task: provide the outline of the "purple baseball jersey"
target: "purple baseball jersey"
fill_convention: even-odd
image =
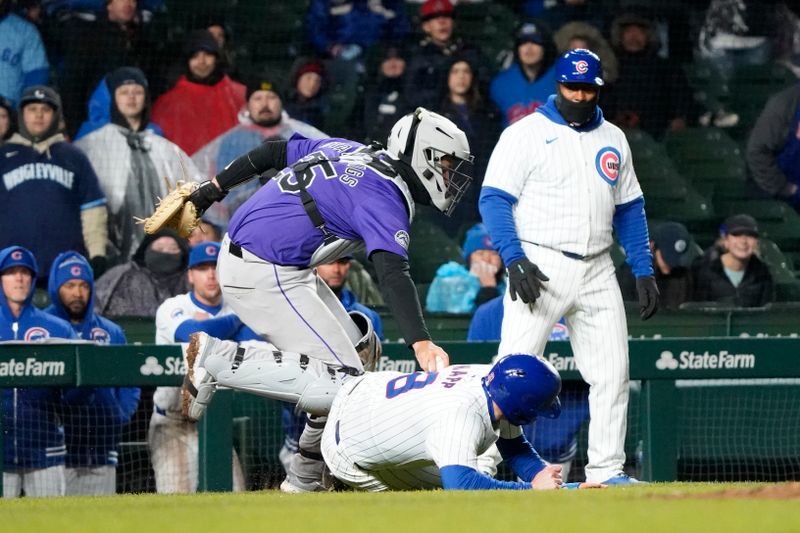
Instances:
[[[302,179],[309,193],[314,199],[328,231],[344,239],[364,242],[368,257],[374,250],[383,250],[407,257],[410,223],[408,210],[403,194],[392,180],[392,175],[380,162],[370,163],[371,158],[357,152],[365,148],[363,144],[339,138],[310,140],[296,134],[287,142],[287,167],[262,187],[236,211],[230,222],[228,232],[232,241],[266,261],[282,265],[308,266],[311,256],[324,240],[324,234],[312,224],[302,205],[299,194],[298,179]],[[290,166],[307,156],[312,158],[323,153],[330,160],[309,167],[308,172],[295,174]]]

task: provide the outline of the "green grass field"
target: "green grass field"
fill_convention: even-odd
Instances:
[[[761,487],[756,484],[703,484],[671,483],[640,487],[585,491],[524,492],[430,492],[374,494],[342,493],[287,495],[272,491],[236,494],[228,493],[185,495],[127,495],[99,498],[93,497],[7,500],[0,502],[0,532],[127,532],[148,533],[166,531],[203,533],[213,531],[236,533],[247,531],[273,531],[283,533],[298,531],[408,531],[412,532],[523,531],[626,531],[649,533],[660,531],[745,531],[749,533],[771,531],[800,531],[800,501],[796,493],[794,499],[724,498],[702,496],[728,489]]]

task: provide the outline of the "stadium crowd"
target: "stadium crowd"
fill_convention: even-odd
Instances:
[[[475,159],[475,182],[451,218],[422,208],[415,223],[449,244],[417,251],[435,266],[423,283],[427,311],[474,315],[469,340],[499,340],[506,271],[478,212],[478,196],[489,157],[502,129],[537,110],[555,90],[554,62],[560,53],[576,48],[589,48],[602,58],[605,83],[599,100],[605,117],[626,130],[639,131],[658,144],[685,129],[743,130],[748,196],[776,200],[800,211],[799,86],[796,81],[768,101],[761,118],[750,123],[726,102],[700,98],[685,65],[707,64],[720,79],[733,80],[738,69],[772,63],[800,73],[800,7],[793,1],[701,1],[550,0],[382,2],[311,0],[297,19],[298,35],[291,44],[271,42],[269,20],[256,40],[243,38],[257,30],[225,17],[222,11],[162,0],[0,0],[0,267],[3,283],[0,341],[41,341],[48,337],[125,344],[125,332],[110,320],[134,317],[156,322],[159,343],[185,342],[194,330],[242,341],[258,337],[225,308],[213,270],[219,245],[234,211],[264,182],[258,180],[235,190],[206,213],[203,225],[187,240],[169,231],[147,236],[134,218],[147,216],[176,180],[204,181],[265,140],[331,136],[384,143],[394,122],[420,105],[444,115],[466,133]],[[160,390],[152,401],[131,387],[58,390],[4,390],[4,495],[113,494],[120,436],[139,405],[152,407],[149,442],[159,492],[192,491],[196,487],[197,435],[192,423],[182,419],[177,390]],[[757,214],[732,211],[695,237],[679,215],[666,212],[651,224],[650,245],[664,308],[677,309],[688,302],[709,302],[740,307],[762,307],[777,299],[773,265],[759,253],[759,239],[764,236]],[[354,257],[320,267],[319,274],[348,309],[359,309],[371,317],[380,336],[383,302],[363,258]],[[546,460],[567,466],[576,453],[575,437],[588,414],[583,387],[562,402],[575,416],[541,425],[530,437]],[[302,419],[284,410],[282,461],[296,451]],[[490,27],[495,3],[514,20],[491,42],[475,28]],[[635,283],[622,257],[617,272],[625,300],[636,300]],[[274,45],[291,65],[256,61]],[[243,487],[237,456],[233,456],[236,489]],[[554,329],[553,339],[569,337],[563,322]],[[163,474],[171,467],[186,474],[180,480]],[[90,431],[79,426],[87,420],[99,421]]]

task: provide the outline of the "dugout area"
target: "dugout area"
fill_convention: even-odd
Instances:
[[[796,409],[800,395],[799,338],[708,338],[631,339],[632,390],[626,448],[628,459],[626,469],[633,475],[650,481],[775,481],[796,480],[800,474],[800,410]],[[125,346],[65,345],[43,345],[0,346],[0,386],[58,387],[85,386],[177,386],[182,380],[181,354],[178,346],[130,345]],[[230,449],[234,445],[241,458],[249,490],[272,488],[283,477],[276,457],[282,439],[276,402],[230,391],[219,391],[197,428],[200,436],[200,491],[227,491],[231,489]],[[127,433],[123,438],[124,450],[118,474],[118,492],[152,492],[146,443]],[[478,363],[487,362],[496,351],[496,343],[443,343],[455,362]],[[579,380],[568,342],[550,342],[544,354],[567,381]],[[411,371],[415,365],[403,343],[387,343],[380,367]],[[571,480],[582,480],[586,434],[579,438],[579,451]],[[510,474],[501,469],[501,477]]]

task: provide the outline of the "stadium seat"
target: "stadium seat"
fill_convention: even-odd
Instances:
[[[675,170],[675,165],[667,153],[663,144],[654,140],[650,134],[638,129],[627,129],[625,133],[630,146],[635,170],[641,181],[643,173],[649,175],[667,173],[673,173]]]
[[[675,162],[677,167],[682,170],[683,166],[691,162],[713,160],[722,160],[734,157],[742,157],[742,151],[738,143],[724,131],[718,128],[687,128],[680,130],[668,131],[665,136],[665,142],[667,153]]]
[[[775,242],[767,238],[759,238],[759,257],[772,269],[779,270],[787,273],[793,280],[794,276],[794,267],[791,259],[783,253]]]
[[[646,201],[646,208],[648,216],[668,220],[672,220],[684,223],[690,230],[714,219],[714,211],[711,202],[693,188],[688,185],[684,187],[677,186],[671,187],[653,188],[650,192],[644,190]]]
[[[769,97],[792,84],[797,82],[796,76],[786,67],[778,63],[770,63],[762,65],[747,65],[737,68],[734,72],[730,82],[730,104],[731,110],[737,113],[740,119],[739,124],[730,133],[738,138],[743,138],[747,135],[760,114]]]
[[[694,98],[697,102],[708,110],[714,112],[723,109],[730,98],[730,90],[728,84],[725,79],[714,65],[710,62],[702,60],[696,60],[692,63],[688,64],[684,67],[688,82],[693,91]]]

